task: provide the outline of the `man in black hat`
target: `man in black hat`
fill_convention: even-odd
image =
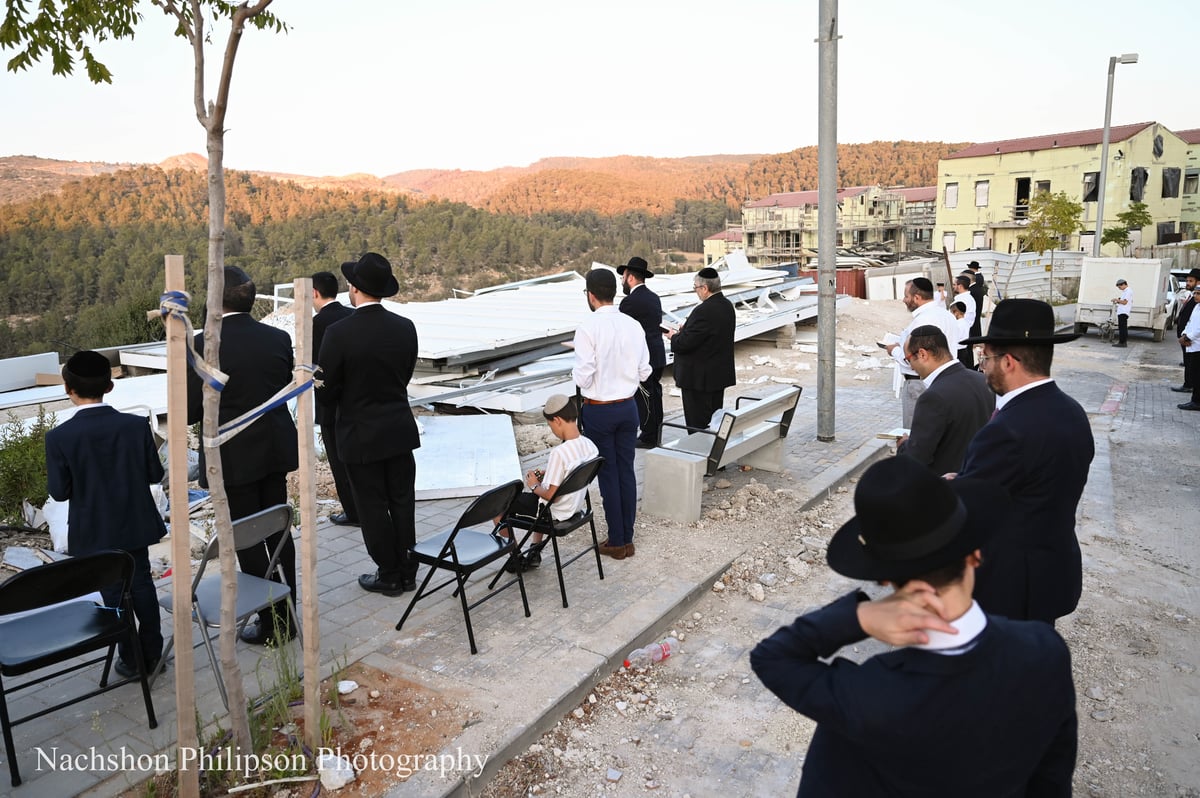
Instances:
[[[698,429],[707,429],[715,411],[723,408],[725,388],[736,384],[734,360],[734,335],[736,324],[736,314],[732,304],[723,294],[719,273],[710,266],[698,271],[693,281],[694,289],[701,302],[691,311],[680,330],[667,332],[674,355],[674,382],[681,391],[686,426]]]
[[[970,443],[959,476],[993,482],[1006,488],[1014,500],[1014,521],[984,549],[985,565],[979,574],[975,595],[986,611],[1015,619],[1030,619],[1051,622],[1074,611],[1082,592],[1081,554],[1075,531],[1075,515],[1094,453],[1094,440],[1088,419],[1080,404],[1057,387],[1050,375],[1054,346],[1078,338],[1076,334],[1056,334],[1053,308],[1042,300],[1009,298],[996,306],[987,336],[967,339],[965,344],[983,343],[980,368],[997,397],[995,414]]]
[[[650,359],[651,373],[641,384],[640,389],[635,395],[638,410],[640,430],[637,448],[653,448],[659,444],[663,414],[661,378],[666,363],[662,324],[663,320],[661,301],[658,296],[645,285],[645,280],[654,276],[644,258],[633,256],[626,265],[618,267],[617,272],[621,278],[624,297],[619,306],[620,312],[630,316],[640,324],[644,330]]]
[[[337,448],[335,428],[336,422],[336,408],[326,406],[319,393],[315,395],[315,416],[320,429],[323,444],[342,512],[330,515],[330,521],[335,524],[355,526],[359,523],[349,476]],[[343,305],[337,299],[339,287],[337,278],[332,272],[322,271],[312,275],[313,305],[316,311],[312,322],[313,352],[314,362],[318,362],[325,333],[329,326],[351,315],[354,309]]]
[[[854,495],[856,515],[833,536],[827,554],[829,566],[841,575],[890,585],[896,592],[874,602],[858,590],[798,619],[758,644],[749,659],[761,682],[790,707],[818,723],[806,756],[798,796],[1070,796],[1077,748],[1077,722],[1069,650],[1057,633],[1045,624],[1015,621],[985,612],[971,595],[989,535],[1005,534],[1008,496],[995,484],[967,479],[946,482],[912,459],[900,456],[876,463],[864,473]],[[841,648],[861,642],[869,636],[900,648],[857,663],[839,658],[824,662]]]
[[[117,548],[132,554],[135,564],[130,591],[132,607],[137,620],[141,659],[148,673],[154,670],[161,656],[163,643],[160,614],[147,547],[158,542],[167,532],[149,487],[162,481],[164,474],[147,418],[120,412],[105,402],[103,397],[113,389],[109,359],[95,351],[82,351],[72,356],[62,369],[66,392],[77,411],[71,418],[46,433],[45,445],[48,494],[58,501],[68,501],[68,553],[77,557]],[[114,668],[125,679],[138,673],[138,652],[122,638]],[[121,607],[120,589],[113,587],[101,592],[108,607]]]
[[[229,377],[219,401],[219,423],[224,424],[263,404],[293,381],[293,360],[292,338],[284,331],[259,322],[251,316],[257,287],[246,273],[237,267],[225,267],[219,366]],[[258,418],[220,446],[223,480],[232,520],[238,520],[275,505],[288,503],[286,474],[298,468],[298,445],[296,428],[286,404],[281,404]],[[291,590],[291,602],[297,594],[294,545],[290,530],[273,534],[258,545],[236,551],[242,572],[265,578],[273,551],[285,534],[279,565]],[[286,641],[295,635],[294,615],[281,601],[245,627],[240,635],[245,642],[261,645],[278,640],[275,633],[277,627]],[[203,416],[202,384],[198,375],[188,370],[188,424],[199,422]],[[200,486],[208,488],[203,449],[201,453]],[[198,333],[194,345],[199,354],[204,350],[204,334]]]
[[[971,336],[978,336],[982,334],[981,324],[984,310],[984,302],[989,292],[988,284],[982,274],[980,264],[973,260],[968,263],[965,274],[970,275],[972,282],[969,292],[975,302],[975,314],[971,328]]]
[[[367,253],[357,261],[344,263],[341,268],[349,286],[353,315],[327,328],[319,357],[321,387],[316,391],[322,402],[336,409],[335,433],[338,450],[349,474],[366,549],[378,568],[374,574],[362,574],[357,581],[362,589],[392,597],[416,589],[417,564],[409,552],[415,541],[415,450],[420,444],[417,426],[408,401],[407,387],[416,365],[418,340],[413,322],[384,308],[380,299],[398,294],[399,286],[389,261],[378,253]]]
[[[1176,319],[1176,329],[1177,339],[1181,339],[1194,310],[1196,303],[1193,293],[1195,288],[1200,282],[1200,268],[1190,270],[1185,279],[1185,286],[1186,296],[1178,312]],[[1172,391],[1180,393],[1190,393],[1192,389],[1186,370],[1187,351],[1188,345],[1181,343],[1181,349],[1184,355],[1184,361],[1180,364],[1185,367],[1184,381],[1181,386],[1172,388]]]

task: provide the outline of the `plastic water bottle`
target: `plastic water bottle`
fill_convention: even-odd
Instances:
[[[623,663],[625,668],[634,668],[643,669],[647,668],[652,664],[666,659],[678,650],[679,642],[677,638],[670,636],[658,643],[652,644],[636,649],[630,653]]]

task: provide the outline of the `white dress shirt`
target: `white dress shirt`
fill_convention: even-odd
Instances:
[[[1047,377],[1030,383],[1001,395],[997,396],[995,403],[995,412],[999,412],[1007,403],[1017,396],[1027,391],[1044,384],[1053,382],[1052,378]]]
[[[575,363],[572,374],[574,381],[585,398],[605,402],[631,398],[651,372],[644,330],[639,323],[610,304],[600,306],[577,328],[574,339]]]
[[[1117,303],[1116,307],[1118,315],[1130,315],[1132,308],[1133,292],[1132,288],[1128,286],[1120,294],[1119,299],[1124,300],[1124,304]]]
[[[965,305],[964,317],[967,321],[968,328],[974,323],[977,313],[977,307],[975,299],[967,290],[963,292],[955,294],[953,298],[953,302],[961,302]]]
[[[986,628],[987,618],[977,602],[973,601],[971,607],[959,618],[948,623],[957,630],[959,634],[951,634],[931,629],[925,630],[930,642],[923,644],[915,644],[914,648],[922,649],[945,655],[957,655],[965,653],[974,647],[975,640]]]
[[[955,356],[960,349],[956,318],[947,310],[931,300],[912,311],[912,320],[899,336],[902,342],[891,351],[891,356],[898,366],[901,374],[916,376],[916,372],[907,364],[905,353],[905,345],[912,331],[920,326],[929,325],[938,327],[946,337],[951,354]]]

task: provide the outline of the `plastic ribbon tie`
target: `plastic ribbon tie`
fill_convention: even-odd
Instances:
[[[160,311],[165,323],[167,318],[174,318],[182,322],[186,331],[186,355],[188,365],[204,382],[218,392],[222,391],[228,379],[228,375],[209,365],[196,353],[194,346],[195,333],[187,313],[190,295],[183,291],[170,291],[160,295]]]
[[[313,387],[315,382],[313,376],[300,383],[294,380],[261,405],[248,411],[240,416],[227,422],[219,427],[217,436],[213,438],[206,437],[202,440],[205,446],[215,448],[232,438],[260,417],[279,407]],[[295,368],[312,374],[316,371],[316,365],[300,365]]]

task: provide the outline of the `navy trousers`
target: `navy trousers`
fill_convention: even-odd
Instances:
[[[597,477],[608,529],[608,544],[614,546],[633,543],[637,496],[634,458],[639,422],[636,403],[631,399],[611,404],[584,404],[582,409],[586,434],[595,444],[604,462]]]

